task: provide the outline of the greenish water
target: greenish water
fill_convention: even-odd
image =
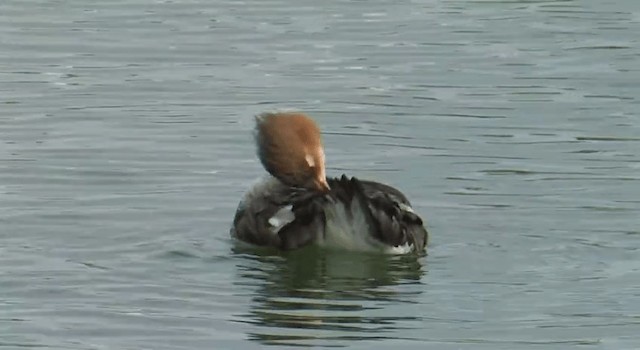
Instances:
[[[640,89],[640,1],[417,1],[392,3],[380,1],[156,1],[136,0],[100,2],[4,0],[0,7],[0,348],[97,349],[242,349],[314,346],[371,349],[637,349],[640,345],[640,124],[638,116]],[[251,133],[254,113],[283,107],[302,109],[316,118],[324,131],[329,175],[347,174],[386,182],[404,191],[428,222],[432,240],[427,257],[395,257],[308,249],[284,254],[235,247],[227,232],[241,195],[263,172],[254,154]]]

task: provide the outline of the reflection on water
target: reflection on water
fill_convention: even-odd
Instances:
[[[274,255],[267,253],[253,255],[242,249],[236,249],[235,253],[245,255],[238,269],[238,284],[243,285],[243,289],[250,285],[255,287],[249,314],[241,315],[241,321],[258,326],[257,330],[249,334],[249,339],[265,344],[307,345],[330,344],[335,346],[341,341],[384,339],[393,336],[392,331],[402,328],[403,321],[416,321],[419,316],[395,312],[391,306],[401,303],[418,302],[418,298],[424,288],[421,284],[421,278],[424,273],[421,256],[394,256],[366,253],[348,253],[310,247],[301,250]],[[397,285],[413,285],[420,288],[395,288]]]

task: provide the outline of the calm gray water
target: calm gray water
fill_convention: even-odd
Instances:
[[[528,0],[323,1],[86,0],[1,0],[0,5],[0,349],[247,349],[312,346],[364,349],[640,349],[640,2],[635,0],[536,1]],[[416,209],[427,218],[432,238],[428,257],[396,257],[310,250],[279,255],[237,249],[227,233],[241,194],[264,172],[255,158],[251,136],[253,114],[276,108],[297,108],[312,114],[324,128],[329,174],[346,174],[388,182],[408,193]]]

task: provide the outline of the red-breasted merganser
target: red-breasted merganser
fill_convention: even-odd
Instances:
[[[361,180],[343,175],[339,178],[330,178],[325,176],[325,157],[319,128],[311,118],[302,113],[290,112],[274,112],[257,115],[255,132],[258,156],[263,166],[271,176],[254,185],[245,195],[236,212],[231,234],[239,240],[260,246],[269,246],[284,250],[296,249],[311,244],[349,250],[386,252],[399,254],[424,251],[428,240],[428,234],[420,217],[415,213],[406,197],[395,188],[378,182]]]

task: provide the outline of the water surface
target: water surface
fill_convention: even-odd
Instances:
[[[640,345],[640,199],[640,84],[640,4],[636,1],[418,1],[391,3],[382,1],[159,1],[3,0],[0,9],[0,348],[101,349],[242,349],[309,346],[384,349],[395,347],[422,349],[637,349]],[[227,235],[240,195],[263,173],[251,144],[252,115],[267,110],[286,107],[304,110],[316,118],[324,131],[329,174],[350,174],[393,184],[408,194],[416,210],[427,218],[432,240],[427,257],[399,257],[307,250],[285,254],[238,249]]]

